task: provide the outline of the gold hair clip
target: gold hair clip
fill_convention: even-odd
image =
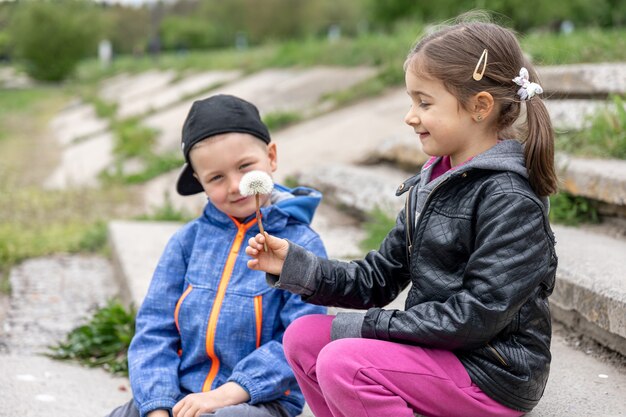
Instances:
[[[486,69],[488,54],[488,50],[486,49],[485,48],[475,68],[473,75],[473,79],[477,81],[479,81],[482,79]],[[478,72],[478,70],[481,64],[482,61],[482,68],[480,72]]]

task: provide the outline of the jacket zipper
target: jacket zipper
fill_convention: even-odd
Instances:
[[[487,343],[487,346],[501,363],[505,366],[507,367],[509,366],[505,359],[504,358],[491,344]]]
[[[211,360],[211,366],[202,387],[203,392],[209,391],[218,372],[220,366],[220,362],[215,352],[215,339],[217,323],[228,284],[230,280],[238,254],[246,233],[256,222],[256,218],[243,225],[231,217],[238,229],[236,236],[230,248],[220,280],[212,308],[209,317],[207,326],[205,347],[207,355]]]
[[[425,211],[425,209],[428,205],[432,198],[431,198],[434,192],[449,180],[452,177],[447,177],[449,178],[446,178],[434,188],[431,191],[428,195],[427,199],[424,204],[422,210],[418,219],[418,224],[415,224],[413,228],[411,229],[412,233],[411,234],[417,230],[419,225],[420,224],[423,217],[421,214]],[[411,218],[411,224],[412,226],[415,220]],[[462,176],[466,176],[464,172]]]
[[[407,225],[412,224],[413,220],[410,211],[411,206],[410,201],[411,201],[412,191],[415,186],[411,186],[408,191],[407,197],[405,201],[405,218],[407,221]],[[409,260],[411,255],[412,247],[412,236],[413,228],[409,226],[408,232],[406,233],[407,239],[408,254]]]
[[[256,327],[256,347],[257,349],[261,346],[262,328],[263,312],[262,308],[263,302],[263,295],[259,295],[254,297],[254,304]]]

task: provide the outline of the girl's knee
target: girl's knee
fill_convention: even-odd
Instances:
[[[292,358],[306,350],[317,349],[321,349],[330,339],[330,324],[332,321],[332,316],[316,314],[300,317],[291,323],[287,328],[283,337],[283,345],[285,354],[288,359]]]
[[[320,385],[328,387],[332,385],[342,385],[347,381],[351,381],[356,373],[365,366],[354,354],[359,348],[359,343],[363,339],[338,339],[326,345],[320,352],[317,359],[317,374]]]

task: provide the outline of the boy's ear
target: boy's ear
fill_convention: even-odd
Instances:
[[[494,108],[495,104],[495,100],[491,94],[485,91],[481,91],[473,97],[471,106],[473,117],[477,122],[487,119],[492,112]]]
[[[272,142],[272,143],[268,144],[267,150],[270,163],[270,166],[272,170],[272,172],[275,172],[277,168],[277,148],[276,143]]]

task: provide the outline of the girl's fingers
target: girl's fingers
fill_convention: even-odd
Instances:
[[[258,268],[259,261],[256,259],[252,259],[248,261],[247,260],[247,264],[248,268],[253,269],[253,270]]]

